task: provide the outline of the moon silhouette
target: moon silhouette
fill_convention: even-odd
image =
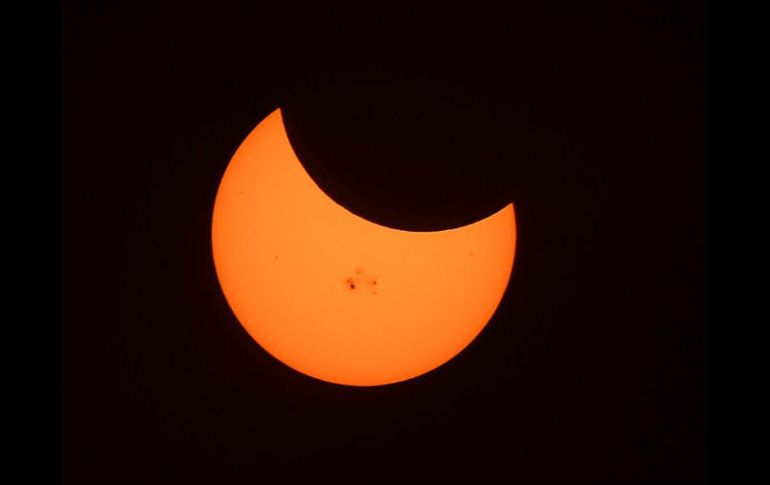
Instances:
[[[458,228],[428,232],[405,231],[372,223],[348,211],[325,194],[307,173],[290,145],[279,108],[258,124],[237,149],[222,177],[214,204],[211,235],[214,265],[224,296],[241,325],[262,348],[289,367],[320,380],[352,386],[376,386],[407,380],[431,371],[453,358],[474,340],[494,314],[508,284],[514,261],[516,230],[513,203],[479,221]]]

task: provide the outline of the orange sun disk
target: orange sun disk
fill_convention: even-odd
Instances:
[[[237,150],[224,173],[215,201],[212,223],[212,245],[215,268],[224,295],[240,323],[261,347],[291,368],[324,381],[355,386],[369,386],[395,383],[421,375],[452,359],[478,335],[492,317],[506,289],[514,259],[516,227],[512,203],[485,219],[459,228],[430,232],[409,232],[374,224],[352,213],[329,198],[308,175],[290,146],[278,109],[256,127]]]

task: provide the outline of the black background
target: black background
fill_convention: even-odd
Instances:
[[[454,482],[483,483],[706,480],[706,169],[706,12],[702,2],[582,2],[501,8],[351,4],[346,5],[252,2],[247,6],[67,1],[63,5],[63,475],[66,483],[344,483]],[[280,105],[290,138],[305,167],[328,194],[354,212],[381,224],[418,231],[466,225],[514,201],[519,237],[512,279],[498,311],[481,335],[455,359],[431,373],[400,384],[375,388],[352,388],[320,382],[290,370],[254,344],[231,313],[218,286],[210,253],[210,218],[218,182],[234,150],[259,121]]]

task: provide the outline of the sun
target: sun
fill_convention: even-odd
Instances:
[[[264,350],[295,370],[324,381],[355,386],[375,386],[403,381],[431,371],[454,357],[475,339],[492,317],[506,289],[513,265],[516,239],[515,213],[512,203],[478,222],[454,229],[428,232],[403,231],[375,224],[348,211],[325,194],[308,175],[289,144],[279,109],[275,110],[252,131],[237,150],[224,173],[214,203],[211,238],[215,268],[224,296],[243,327]]]

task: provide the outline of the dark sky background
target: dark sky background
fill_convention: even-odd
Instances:
[[[702,2],[535,2],[487,11],[470,3],[458,7],[249,1],[248,6],[154,2],[67,2],[63,2],[63,472],[65,483],[549,483],[703,481],[707,476],[706,423],[706,13]],[[218,287],[210,250],[211,211],[219,180],[234,150],[258,122],[282,106],[290,139],[310,174],[333,199],[374,222],[410,230],[432,230],[462,225],[486,216],[512,201],[516,204],[519,237],[512,279],[497,312],[481,335],[459,356],[433,372],[401,384],[374,388],[353,388],[324,383],[292,371],[258,347],[236,321]]]

